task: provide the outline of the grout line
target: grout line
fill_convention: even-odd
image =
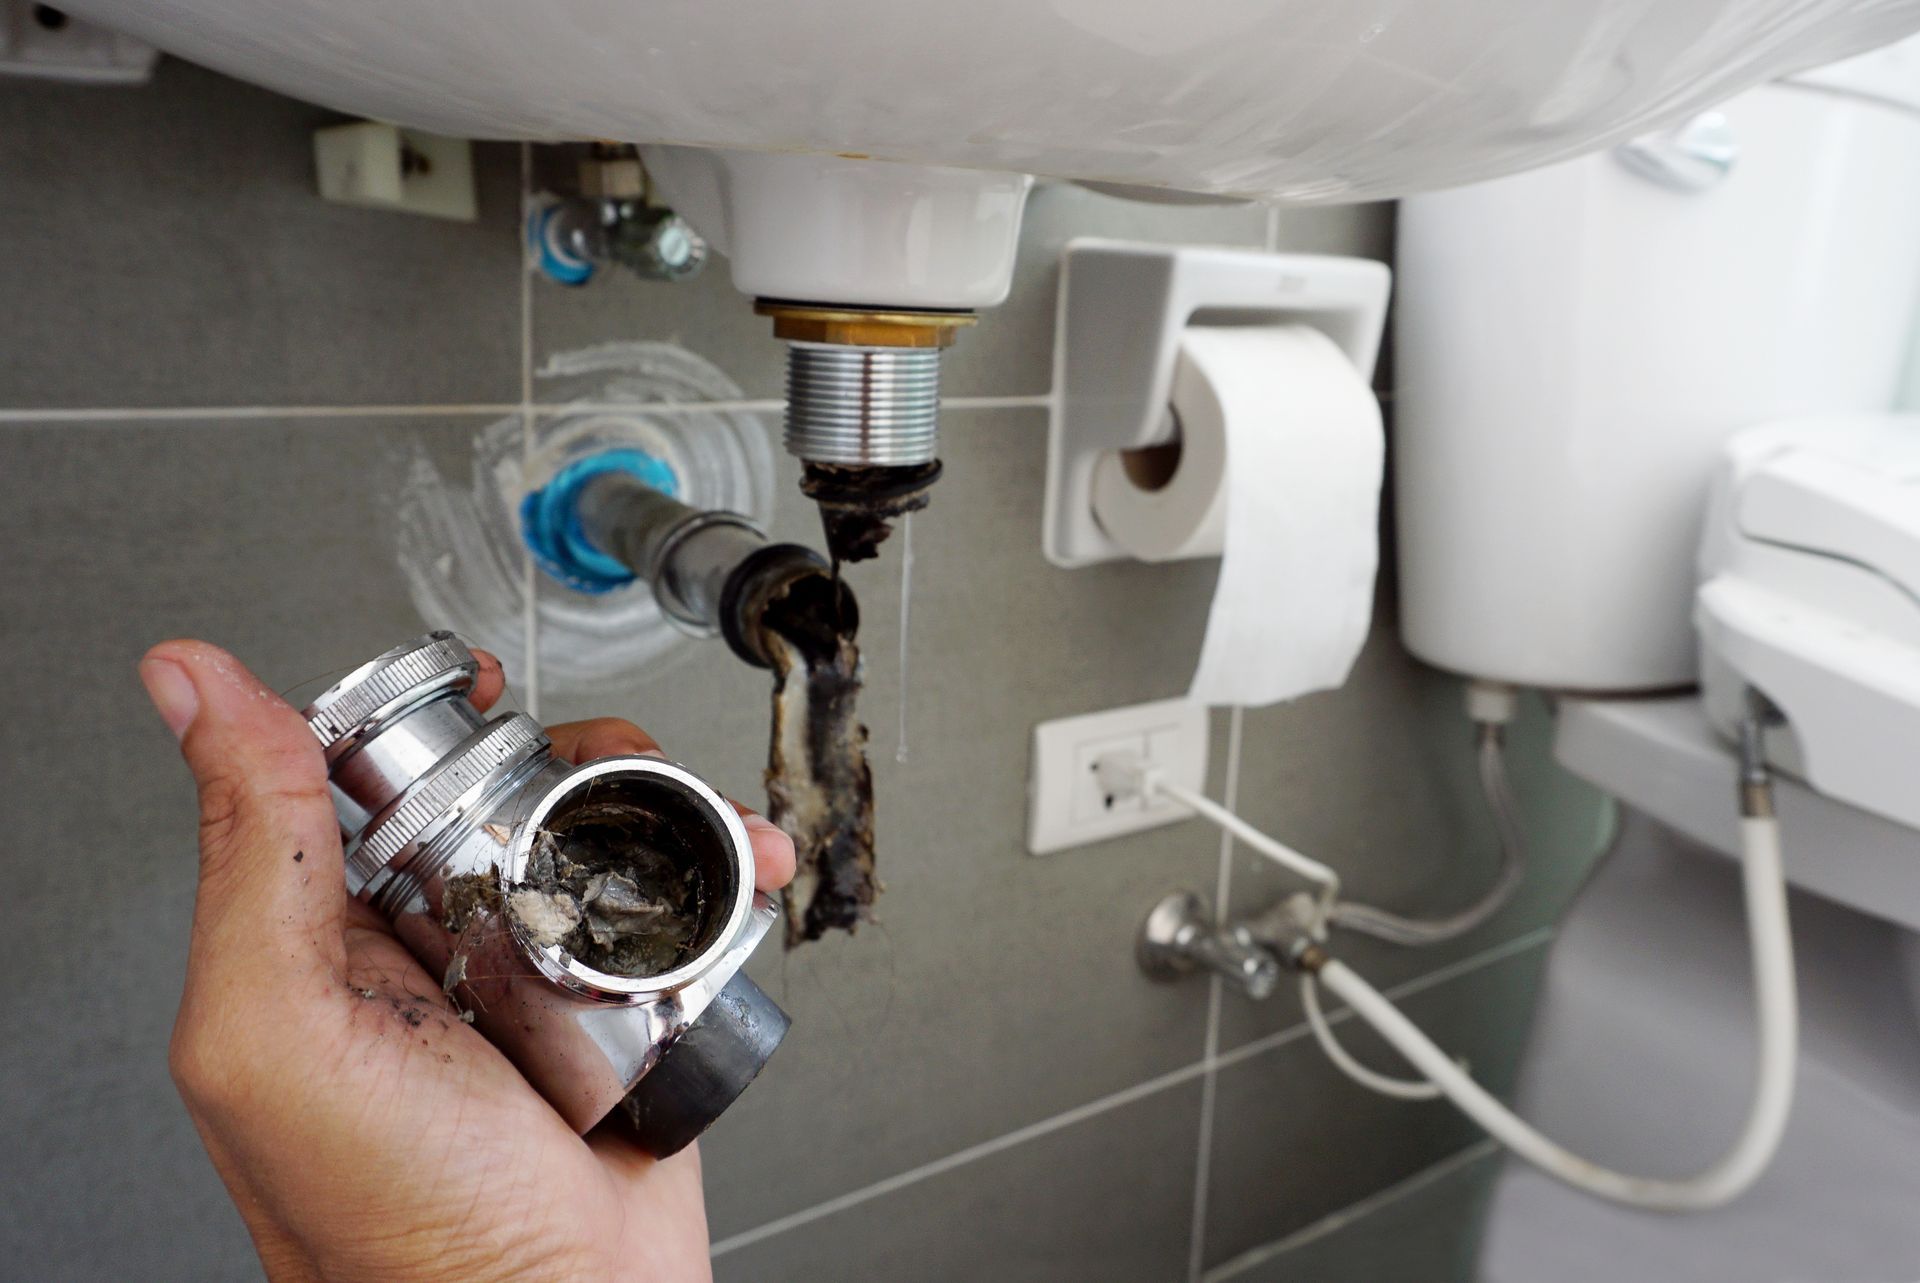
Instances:
[[[699,401],[653,402],[603,402],[581,401],[533,404],[529,395],[529,409],[535,417],[557,417],[582,413],[602,413],[641,412],[651,415],[664,415],[706,413],[774,413],[784,411],[784,399],[743,399]]]
[[[966,1148],[929,1163],[713,1243],[709,1254],[717,1257],[990,1156],[1189,1081],[1206,1071],[1202,1060],[984,1142]]]
[[[519,406],[523,410],[531,407],[534,399],[532,320],[533,281],[528,249],[524,240],[517,239],[520,270],[518,278],[519,396]],[[531,175],[532,161],[530,143],[523,141],[518,146],[520,214],[520,228],[528,228],[532,199]]]
[[[955,410],[977,410],[1023,408],[1051,408],[1054,396],[1050,393],[997,396],[965,396],[945,397],[941,398],[941,408]]]
[[[1498,1141],[1486,1137],[1395,1184],[1357,1201],[1283,1238],[1248,1250],[1204,1275],[1204,1283],[1221,1283],[1300,1247],[1336,1232],[1438,1182],[1499,1149]]]
[[[1218,1034],[1223,982],[1219,976],[1210,976],[1205,1056],[1202,1062],[1203,1069],[1194,1184],[1190,1213],[1188,1258],[1186,1277],[1190,1283],[1197,1283],[1203,1273],[1206,1219],[1210,1193],[1211,1154],[1216,1108],[1217,1083],[1216,1048]]]
[[[1280,242],[1281,216],[1279,206],[1269,203],[1266,213],[1266,233],[1265,238],[1267,252],[1278,252]]]
[[[273,420],[327,418],[389,418],[523,415],[539,419],[579,413],[637,411],[652,415],[708,413],[779,413],[786,407],[783,399],[745,399],[657,403],[649,402],[567,402],[541,404],[534,401],[530,327],[531,277],[523,280],[521,400],[509,403],[381,405],[337,405],[0,408],[0,423],[245,420]],[[996,397],[983,396],[942,398],[941,408],[958,411],[1049,407],[1053,402],[1050,393]]]
[[[520,251],[518,304],[520,417],[522,434],[523,468],[530,468],[536,447],[533,360],[533,276],[524,248]],[[522,547],[523,643],[522,675],[524,711],[538,721],[541,696],[538,599],[539,573],[529,548]],[[527,226],[532,200],[532,162],[530,142],[519,143],[521,227]]]
[[[540,671],[538,606],[539,572],[529,553],[524,553],[522,570],[523,612],[522,644],[524,652],[522,690],[523,711],[537,722],[540,718]]]
[[[1190,1225],[1188,1283],[1196,1283],[1203,1270],[1206,1217],[1210,1192],[1210,1172],[1217,1083],[1217,1060],[1225,982],[1217,975],[1210,975],[1204,1053],[1206,1071],[1203,1079],[1194,1191]],[[1245,709],[1237,704],[1229,709],[1227,759],[1223,788],[1223,804],[1231,810],[1237,807]],[[1214,906],[1216,924],[1225,922],[1229,908],[1234,841],[1232,835],[1223,829],[1219,835]]]
[[[484,403],[433,405],[266,406],[45,408],[41,409],[0,408],[0,423],[17,422],[230,420],[311,418],[496,416],[514,413],[521,407],[514,404]]]
[[[885,1179],[730,1236],[711,1245],[710,1256],[717,1257],[852,1208],[1086,1120],[1243,1061],[1308,1035],[1310,1031],[1303,1021],[1287,1029],[1214,1058],[1196,1062]],[[1553,932],[1543,927],[1384,991],[1387,997],[1397,1000],[1490,965],[1545,942]],[[1353,1018],[1349,1008],[1328,1014],[1330,1024]]]

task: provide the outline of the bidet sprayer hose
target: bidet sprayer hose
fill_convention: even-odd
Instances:
[[[1773,813],[1771,786],[1761,743],[1764,725],[1778,716],[1763,700],[1754,699],[1742,735],[1741,815],[1742,877],[1754,983],[1757,1032],[1756,1081],[1747,1119],[1738,1138],[1720,1160],[1694,1178],[1675,1180],[1641,1178],[1609,1170],[1573,1154],[1532,1127],[1484,1089],[1374,987],[1342,963],[1316,950],[1307,961],[1323,984],[1374,1029],[1419,1072],[1499,1142],[1524,1159],[1570,1185],[1609,1200],[1644,1209],[1674,1212],[1707,1210],[1727,1204],[1750,1187],[1768,1166],[1782,1140],[1793,1096],[1798,1038],[1797,996],[1778,822]]]

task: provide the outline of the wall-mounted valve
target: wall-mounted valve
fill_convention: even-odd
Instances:
[[[670,209],[629,200],[571,197],[550,199],[535,206],[529,216],[529,245],[539,270],[557,284],[576,285],[588,282],[602,263],[616,263],[649,280],[679,280],[694,276],[704,267],[709,253],[707,243],[686,221]]]
[[[642,163],[631,148],[595,146],[579,163],[577,193],[542,198],[530,209],[527,228],[529,248],[538,269],[557,284],[584,285],[603,263],[619,264],[645,279],[669,281],[685,279],[700,273],[710,254],[709,244],[685,219],[663,204],[655,203]]]
[[[1243,925],[1216,926],[1203,899],[1187,891],[1168,895],[1156,904],[1144,921],[1136,945],[1136,960],[1144,973],[1155,980],[1172,981],[1197,972],[1209,971],[1222,977],[1252,999],[1263,1000],[1271,996],[1281,978],[1281,963]]]
[[[721,795],[684,767],[651,756],[613,757],[577,766],[555,757],[539,724],[519,712],[486,717],[467,699],[479,667],[467,647],[444,631],[397,647],[361,665],[303,711],[326,756],[333,799],[345,839],[348,890],[389,918],[399,938],[570,1125],[583,1133],[611,1114],[625,1118],[648,1153],[666,1157],[690,1143],[746,1088],[782,1040],[789,1019],[740,969],[778,914],[756,888],[753,852],[740,817]]]

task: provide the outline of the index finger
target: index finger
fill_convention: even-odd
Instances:
[[[473,687],[467,697],[477,710],[484,713],[499,700],[505,689],[505,679],[503,667],[500,660],[488,651],[473,647],[472,652],[479,666]]]
[[[607,717],[554,725],[546,729],[555,755],[577,764],[612,756],[649,754],[664,756],[659,744],[651,736],[631,722],[618,718]]]

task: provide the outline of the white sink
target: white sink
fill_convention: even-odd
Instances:
[[[233,75],[345,111],[463,137],[598,138],[780,154],[850,157],[995,173],[976,212],[952,204],[941,225],[974,222],[995,257],[1007,234],[1008,175],[1048,175],[1134,186],[1311,202],[1376,198],[1459,183],[1566,156],[1720,100],[1757,81],[1885,43],[1920,28],[1918,0],[1000,0],[69,0],[62,7]],[[1005,275],[969,261],[952,281],[923,255],[870,302],[962,307],[991,302]],[[818,213],[828,223],[912,201],[919,181],[897,170],[865,184],[865,204],[833,198]],[[841,189],[848,166],[822,180],[803,167],[753,180],[804,206],[809,185]],[[724,242],[737,212],[724,208],[734,158],[721,158],[722,179],[695,220]],[[736,282],[751,292],[778,293],[784,282],[743,273],[736,251]],[[950,204],[967,180],[939,178]]]

